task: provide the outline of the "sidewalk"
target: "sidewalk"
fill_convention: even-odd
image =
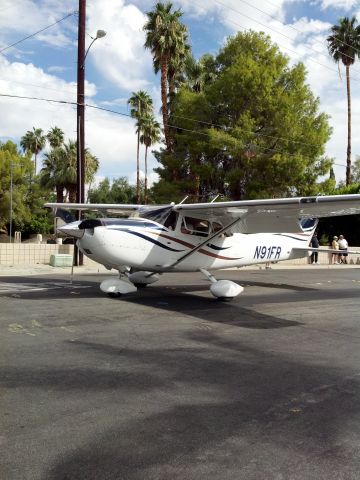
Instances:
[[[71,275],[71,267],[54,267],[50,265],[44,264],[36,264],[34,265],[18,265],[12,266],[4,265],[0,265],[0,276],[20,276],[37,275],[64,274]],[[81,275],[101,273],[107,273],[111,272],[103,266],[99,264],[92,266],[88,266],[74,267],[73,270],[74,275]],[[113,269],[112,273],[116,273]]]
[[[18,265],[12,266],[4,265],[0,265],[0,276],[23,276],[40,275],[63,274],[71,275],[71,267],[54,267],[50,265],[42,264],[37,264],[35,265]],[[310,264],[292,265],[287,265],[282,262],[271,264],[269,269],[265,269],[265,264],[259,264],[241,267],[230,268],[229,270],[268,270],[268,271],[281,269],[285,270],[299,269],[297,270],[306,269],[310,270],[319,269],[351,269],[356,268],[360,269],[360,265],[354,264],[341,265],[321,264],[314,265]],[[74,267],[73,272],[75,276],[101,273],[102,274],[116,274],[116,270],[107,270],[104,266],[97,264],[98,265],[88,266]]]

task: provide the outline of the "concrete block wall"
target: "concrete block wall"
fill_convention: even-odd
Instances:
[[[25,265],[48,264],[50,263],[50,256],[54,254],[69,254],[73,255],[73,245],[44,244],[24,243],[0,243],[0,265]],[[310,263],[310,257],[306,257],[304,258],[296,259],[280,262],[285,265],[306,265]],[[331,264],[331,254],[320,252],[318,260],[319,264],[326,265]],[[360,265],[360,255],[348,255],[348,263]],[[84,265],[90,266],[95,265],[97,263],[84,256]],[[359,251],[360,247],[355,247],[351,246],[350,249]]]
[[[286,265],[307,265],[311,263],[310,256],[301,258],[289,260],[280,263]],[[332,253],[320,252],[318,254],[318,264],[323,265],[328,265],[332,263]],[[348,255],[347,260],[349,264],[360,265],[360,255]],[[349,250],[360,251],[360,247],[350,246]],[[325,247],[319,247],[322,248],[327,248]]]
[[[56,254],[69,254],[73,255],[73,245],[44,244],[26,243],[0,243],[0,266],[3,265],[11,266],[16,265],[26,265],[49,264],[51,255]],[[91,265],[96,263],[84,256],[84,265]]]

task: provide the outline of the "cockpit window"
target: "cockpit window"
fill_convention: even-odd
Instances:
[[[181,232],[185,234],[189,234],[207,237],[210,232],[210,225],[209,221],[191,217],[183,217],[181,225]]]
[[[145,206],[140,209],[139,214],[141,218],[145,218],[151,220],[152,220],[163,225],[165,225],[165,223],[170,215],[175,212],[172,211],[172,206],[162,207],[151,207]]]

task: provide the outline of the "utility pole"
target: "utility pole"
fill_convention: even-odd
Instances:
[[[85,109],[84,105],[85,101],[85,88],[84,84],[85,78],[85,34],[86,12],[86,0],[79,0],[78,40],[77,76],[77,203],[84,203],[85,179]],[[83,254],[79,251],[79,256],[75,255],[77,265],[83,265]],[[79,212],[79,220],[81,217],[81,212]],[[77,248],[75,244],[73,248]]]
[[[9,240],[11,244],[12,241],[12,234],[13,214],[13,167],[14,165],[12,161],[10,163],[10,219],[9,232],[10,236]]]

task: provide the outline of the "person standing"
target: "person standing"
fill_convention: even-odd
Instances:
[[[333,237],[332,245],[332,249],[335,250],[339,250],[339,248],[338,237],[336,236]],[[339,264],[339,254],[337,253],[333,253],[332,256],[332,263],[335,264]]]
[[[319,248],[319,241],[317,236],[317,232],[314,232],[313,236],[311,240],[311,247],[314,248]],[[311,254],[310,258],[311,260],[311,264],[318,264],[318,253],[317,251],[313,251]]]
[[[343,235],[340,235],[339,238],[338,242],[339,246],[339,259],[340,263],[347,264],[347,260],[348,252],[347,254],[348,247],[348,243],[346,239],[345,239]]]

